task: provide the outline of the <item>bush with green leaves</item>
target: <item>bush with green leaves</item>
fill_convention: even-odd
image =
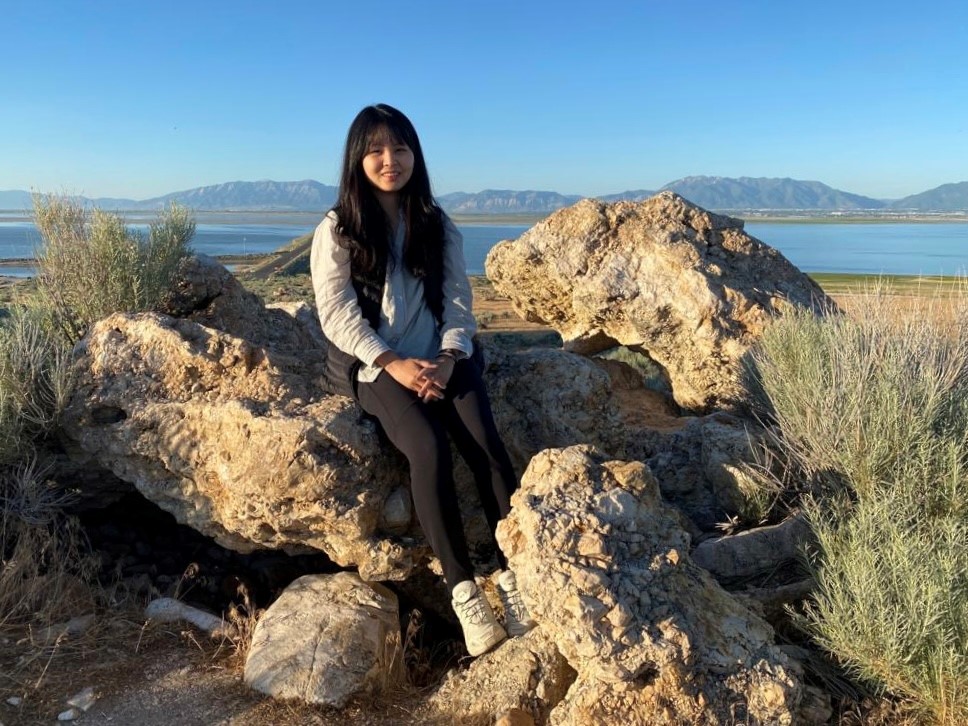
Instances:
[[[37,195],[34,200],[35,220],[44,242],[38,253],[38,290],[56,325],[72,343],[78,341],[93,322],[112,313],[151,310],[159,305],[174,283],[181,263],[189,255],[189,244],[195,232],[195,221],[187,208],[174,205],[164,210],[145,236],[129,228],[121,216],[96,209],[89,211],[77,201],[67,197]]]
[[[863,679],[906,701],[920,718],[936,724],[968,724],[968,311],[965,296],[904,299],[880,290],[856,302],[851,315],[833,314],[823,317],[796,311],[771,325],[753,356],[751,391],[759,397],[763,414],[776,425],[778,443],[813,487],[804,497],[804,505],[818,542],[811,560],[817,587],[801,621],[818,641]]]

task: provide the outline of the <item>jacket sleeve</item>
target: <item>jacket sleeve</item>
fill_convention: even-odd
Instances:
[[[336,218],[331,211],[315,229],[310,256],[310,268],[318,315],[324,335],[342,351],[356,357],[366,365],[372,365],[381,354],[392,349],[377,334],[362,314],[351,278],[349,252],[338,243],[335,230]]]
[[[445,214],[443,218],[445,231],[443,277],[443,309],[441,333],[441,349],[458,349],[470,356],[473,352],[472,339],[478,329],[472,309],[472,292],[466,269],[466,265],[463,250],[463,237],[450,219]]]

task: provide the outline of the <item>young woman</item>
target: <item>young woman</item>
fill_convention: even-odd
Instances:
[[[311,271],[319,316],[324,333],[334,346],[354,360],[353,390],[361,407],[379,420],[389,440],[408,458],[414,507],[425,536],[441,564],[470,655],[486,652],[510,634],[519,636],[533,626],[504,557],[497,549],[502,570],[497,587],[505,608],[507,631],[498,623],[485,597],[475,584],[453,481],[449,436],[471,469],[491,531],[510,510],[510,497],[517,484],[509,457],[497,431],[481,375],[472,357],[475,326],[460,234],[435,201],[416,130],[403,113],[382,103],[364,108],[351,123],[346,142],[337,204],[316,229],[311,252]]]

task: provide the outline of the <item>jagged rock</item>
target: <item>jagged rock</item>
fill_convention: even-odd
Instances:
[[[341,565],[359,565],[364,575],[378,580],[404,576],[413,566],[411,551],[375,534],[383,502],[392,490],[403,483],[402,472],[383,454],[374,425],[361,419],[360,410],[347,398],[329,396],[310,402],[311,382],[275,366],[266,349],[191,321],[154,314],[114,315],[96,324],[78,347],[78,385],[62,422],[65,433],[120,478],[134,483],[140,492],[183,522],[240,553],[260,548],[278,548],[294,553],[320,549]]]
[[[620,344],[646,353],[666,370],[677,403],[695,411],[735,405],[741,398],[739,362],[771,317],[794,305],[818,309],[831,304],[819,287],[775,250],[743,232],[743,221],[707,212],[668,190],[641,202],[603,203],[588,199],[558,211],[523,234],[517,241],[505,241],[492,248],[486,260],[487,276],[525,318],[546,323],[560,332],[567,349],[588,355]]]
[[[544,629],[536,628],[521,637],[508,639],[496,650],[476,658],[466,670],[452,672],[429,701],[443,717],[451,717],[453,723],[486,719],[491,722],[505,714],[514,713],[516,719],[530,718],[532,723],[546,723],[551,710],[562,698],[576,676]]]
[[[664,497],[689,516],[693,523],[702,530],[709,531],[743,509],[742,465],[755,463],[755,451],[765,440],[762,428],[755,422],[722,412],[703,416],[680,418],[678,427],[655,428],[627,423],[625,429],[626,439],[624,458],[646,462],[658,482]]]
[[[593,362],[581,356],[555,349],[540,349],[511,353],[489,349],[486,381],[497,424],[517,470],[522,472],[536,453],[545,448],[558,448],[586,442],[609,451],[621,451],[625,445],[625,433],[615,405],[611,398],[611,384],[608,374]]]
[[[397,597],[382,585],[363,582],[356,574],[344,572],[333,575],[306,575],[294,581],[262,616],[256,627],[245,665],[244,680],[250,687],[279,699],[298,699],[311,703],[342,707],[352,695],[382,691],[399,684],[404,676]]]
[[[772,628],[719,587],[709,574],[689,560],[689,540],[670,507],[661,502],[656,481],[643,463],[610,460],[589,446],[543,451],[532,460],[514,497],[512,512],[498,527],[498,539],[518,577],[519,589],[540,627],[547,630],[578,676],[565,698],[551,713],[552,724],[622,723],[637,724],[797,724],[801,687],[799,666],[774,645]]]
[[[244,291],[225,269],[202,260],[187,266],[191,274],[168,307],[190,318],[156,314],[116,314],[95,324],[76,349],[77,386],[63,418],[63,432],[80,454],[90,458],[183,522],[239,552],[268,547],[294,553],[321,550],[340,565],[357,567],[366,580],[406,579],[430,553],[402,498],[408,484],[406,461],[382,440],[375,425],[351,399],[326,394],[319,386],[323,349],[309,329],[310,311],[266,309],[258,298]],[[608,377],[590,361],[562,351],[539,350],[516,353],[493,351],[487,373],[495,416],[519,472],[539,449],[590,441],[606,448],[622,438],[608,394]],[[469,543],[474,556],[485,559],[494,552],[470,474],[455,455],[458,489],[466,517]]]

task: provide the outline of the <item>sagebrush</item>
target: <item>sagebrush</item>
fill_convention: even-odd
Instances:
[[[89,211],[76,200],[64,196],[39,195],[34,198],[35,221],[44,241],[37,255],[38,271],[38,290],[58,329],[72,342],[76,342],[93,322],[112,313],[145,311],[157,307],[171,288],[182,262],[189,255],[189,244],[195,232],[194,218],[187,208],[171,205],[151,224],[146,235],[131,229],[120,215],[96,209]]]
[[[35,441],[44,437],[55,427],[70,394],[73,378],[69,348],[61,337],[54,334],[49,327],[44,312],[35,308],[19,307],[12,310],[10,315],[0,324],[0,466],[13,464],[32,456]]]
[[[806,481],[803,503],[818,543],[811,559],[817,590],[801,621],[823,645],[861,678],[903,699],[925,721],[949,725],[968,723],[968,307],[965,295],[905,299],[884,290],[869,292],[851,306],[850,314],[834,313],[822,317],[795,311],[769,327],[753,357],[751,390],[759,396],[763,416],[773,423],[780,447]]]

